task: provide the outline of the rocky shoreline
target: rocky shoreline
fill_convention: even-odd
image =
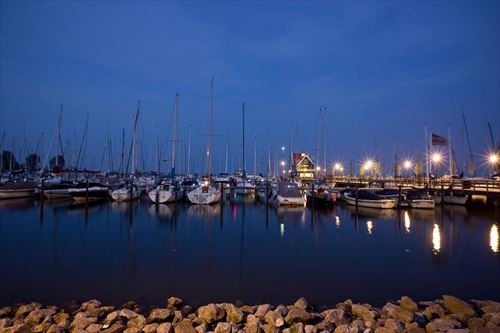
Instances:
[[[244,333],[324,333],[328,332],[341,333],[436,333],[440,332],[463,333],[500,333],[500,302],[473,300],[467,302],[446,294],[442,299],[426,302],[416,302],[405,296],[397,301],[389,302],[382,308],[376,308],[366,304],[355,304],[350,300],[340,303],[329,309],[319,311],[310,305],[305,298],[301,298],[292,305],[281,305],[273,306],[269,304],[239,306],[229,303],[203,305],[196,309],[184,304],[181,299],[174,297],[169,298],[165,307],[153,309],[147,313],[143,313],[139,305],[133,302],[129,302],[120,307],[106,306],[97,300],[91,300],[78,305],[63,308],[55,306],[43,306],[37,303],[0,307],[0,333],[45,332],[54,333],[65,332],[143,333]]]

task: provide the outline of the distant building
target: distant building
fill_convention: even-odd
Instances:
[[[293,157],[292,176],[297,178],[301,180],[313,180],[315,177],[315,165],[310,157],[305,153],[293,153]]]

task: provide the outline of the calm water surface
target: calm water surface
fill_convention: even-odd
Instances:
[[[499,251],[500,213],[499,209],[453,207],[449,206],[431,211],[387,211],[359,209],[358,214],[350,205],[312,212],[309,208],[270,208],[252,199],[239,197],[216,206],[166,205],[152,206],[145,196],[138,204],[105,203],[85,209],[71,207],[69,202],[45,203],[42,207],[38,201],[0,201],[0,304],[37,300],[46,304],[63,304],[70,301],[97,298],[108,304],[118,305],[132,299],[146,306],[162,305],[169,296],[176,295],[194,306],[203,303],[242,300],[247,303],[290,303],[302,295],[316,305],[331,305],[349,298],[378,305],[406,294],[420,300],[434,299],[446,293],[466,298],[500,299],[500,255]]]

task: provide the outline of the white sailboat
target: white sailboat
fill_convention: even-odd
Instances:
[[[208,179],[199,187],[189,192],[187,196],[190,202],[194,204],[198,204],[207,205],[215,203],[219,201],[221,197],[221,192],[219,188],[213,186],[210,181],[211,171],[211,164],[213,152],[212,151],[212,135],[213,125],[214,103],[214,96],[213,92],[214,84],[214,80],[212,76],[211,83],[209,123],[208,139],[207,150],[207,173]]]

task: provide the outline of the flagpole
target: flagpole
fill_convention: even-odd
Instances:
[[[448,144],[449,160],[449,164],[450,180],[453,175],[452,164],[452,159],[451,142],[451,131],[449,123],[448,126]]]
[[[429,156],[427,140],[428,136],[427,129],[427,127],[424,127],[425,146],[425,153],[426,169],[426,173],[427,183],[429,179]]]

